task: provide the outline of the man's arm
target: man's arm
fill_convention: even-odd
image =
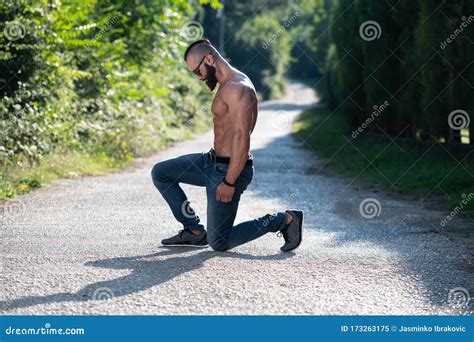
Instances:
[[[234,184],[243,169],[248,158],[250,143],[251,111],[252,100],[246,88],[239,84],[227,84],[223,95],[223,101],[227,104],[229,113],[231,130],[230,128],[231,139],[230,162],[225,179],[228,183]],[[222,182],[216,189],[216,197],[217,201],[226,203],[231,202],[235,191],[235,188]]]
[[[249,155],[250,143],[250,134],[252,114],[251,112],[252,106],[252,100],[248,90],[240,84],[231,84],[226,89],[226,102],[228,106],[230,121],[232,138],[230,153],[230,162],[226,178],[227,182],[234,184],[244,167]]]

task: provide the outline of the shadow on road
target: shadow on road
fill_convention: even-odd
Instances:
[[[289,103],[279,102],[267,101],[269,102],[264,102],[260,104],[259,105],[259,110],[278,111],[301,111],[306,110],[310,108],[313,108],[320,105],[319,103],[301,104]]]
[[[265,256],[255,256],[233,252],[218,252],[207,250],[185,256],[174,256],[184,253],[196,251],[196,248],[188,247],[181,247],[167,248],[163,247],[164,250],[153,254],[114,258],[87,262],[85,266],[113,269],[124,269],[131,270],[130,274],[114,279],[92,283],[84,287],[75,293],[58,293],[45,296],[29,296],[12,300],[0,301],[0,306],[5,312],[17,308],[28,307],[41,304],[48,304],[62,302],[97,301],[137,293],[166,282],[180,275],[202,267],[205,261],[215,257],[234,258],[252,260],[265,260],[272,261],[286,259],[292,257],[295,253],[283,253]],[[166,257],[171,256],[163,260],[156,260],[156,258]]]

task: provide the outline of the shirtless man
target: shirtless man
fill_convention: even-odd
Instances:
[[[200,81],[205,81],[211,93],[219,82],[219,87],[212,104],[214,131],[214,147],[209,152],[189,154],[157,163],[152,170],[152,179],[154,184],[169,205],[174,216],[184,227],[176,236],[161,241],[164,246],[187,246],[204,247],[208,245],[216,251],[224,251],[253,240],[269,232],[280,232],[285,241],[280,249],[285,252],[293,250],[300,245],[302,236],[303,212],[298,210],[290,210],[268,215],[233,226],[241,196],[252,180],[254,172],[253,157],[249,152],[250,146],[250,137],[257,120],[257,100],[255,88],[247,76],[230,65],[205,38],[190,44],[183,57],[187,65]],[[200,219],[191,207],[188,200],[179,183],[183,183],[206,187],[207,199],[207,229],[200,223]]]

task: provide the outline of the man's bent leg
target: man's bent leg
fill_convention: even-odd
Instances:
[[[284,225],[285,219],[285,212],[280,212],[275,214],[268,214],[262,217],[252,220],[243,222],[238,224],[232,228],[229,234],[228,239],[228,249],[230,249],[253,240],[258,238],[269,232],[279,232]]]
[[[207,185],[208,208],[207,213],[207,237],[209,245],[215,250],[222,251],[230,249],[255,239],[269,232],[277,232],[284,226],[285,220],[285,213],[268,214],[260,218],[254,220],[243,222],[233,227],[241,195],[245,191],[253,176],[253,169],[246,167],[236,182],[236,187],[234,196],[231,202],[225,203],[216,201],[216,188],[225,174],[225,168],[221,167],[214,170]]]
[[[268,214],[262,217],[252,220],[240,223],[233,226],[239,203],[235,199],[228,203],[216,202],[215,197],[208,200],[207,231],[208,235],[207,239],[209,244],[214,250],[223,251],[230,249],[256,239],[269,232],[278,232],[283,228],[285,221],[285,213],[281,212],[274,214]]]
[[[184,229],[203,230],[204,226],[200,222],[200,218],[190,206],[188,199],[186,195],[178,183],[184,183],[199,186],[206,186],[206,175],[204,170],[207,157],[207,153],[196,153],[182,156],[157,163],[153,168],[151,173],[154,184],[168,204],[176,220],[183,224]]]

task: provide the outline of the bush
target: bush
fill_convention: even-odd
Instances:
[[[57,0],[35,0],[28,1],[7,0],[0,2],[0,15],[7,19],[0,27],[0,32],[5,32],[0,38],[0,61],[4,66],[0,72],[0,88],[2,92],[0,107],[0,162],[4,183],[8,177],[8,169],[39,164],[52,154],[82,151],[91,155],[102,154],[121,160],[149,153],[169,141],[182,138],[186,130],[192,129],[202,121],[209,122],[209,118],[201,115],[199,120],[189,120],[202,110],[204,102],[209,100],[209,95],[182,63],[182,52],[189,42],[183,29],[196,9],[185,1],[179,0],[162,3],[150,0],[115,1],[86,0],[78,2],[64,2]],[[218,1],[212,0],[212,6],[219,6]]]
[[[268,14],[263,15],[258,15],[245,22],[242,27],[237,33],[237,39],[242,42],[242,49],[247,57],[247,71],[249,76],[255,84],[256,87],[260,89],[264,98],[272,98],[282,96],[285,90],[285,83],[283,77],[290,62],[290,54],[292,46],[290,42],[290,36],[283,24],[277,19]]]

